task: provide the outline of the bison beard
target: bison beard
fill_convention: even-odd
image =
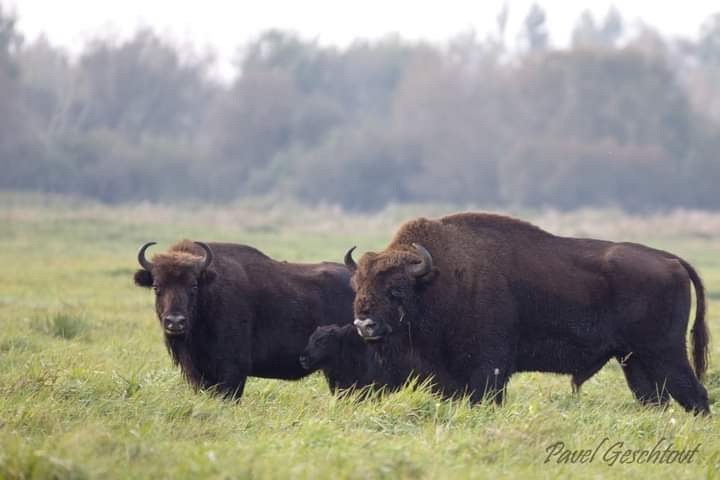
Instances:
[[[298,358],[315,328],[322,325],[351,322],[353,293],[349,286],[349,272],[343,265],[334,263],[298,264],[275,261],[252,247],[237,244],[215,243],[206,244],[182,241],[147,262],[144,254],[148,244],[141,249],[137,259],[143,268],[135,273],[135,284],[144,287],[153,287],[156,292],[156,312],[165,332],[165,342],[175,364],[179,365],[186,380],[196,388],[214,388],[227,397],[241,398],[247,376],[286,379],[298,379],[311,373],[300,366]]]
[[[677,256],[641,245],[555,236],[525,222],[498,215],[465,213],[433,220],[419,219],[404,223],[384,252],[365,254],[356,265],[349,251],[345,261],[353,273],[355,322],[361,334],[373,338],[393,336],[399,324],[398,305],[408,312],[405,320],[412,325],[415,351],[437,371],[447,371],[453,382],[470,392],[473,402],[490,396],[500,403],[506,384],[512,373],[526,371],[552,372],[573,375],[573,385],[577,388],[613,358],[619,359],[631,391],[643,403],[666,403],[670,395],[689,411],[709,413],[707,392],[699,382],[706,370],[708,346],[704,292],[700,278],[690,264]],[[697,308],[692,331],[694,374],[686,352],[686,333],[691,304],[690,283],[696,288]]]

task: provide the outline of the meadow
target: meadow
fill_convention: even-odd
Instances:
[[[714,339],[707,384],[714,416],[694,417],[672,402],[668,409],[646,408],[634,401],[617,364],[611,363],[584,385],[580,396],[572,395],[568,376],[523,373],[512,378],[506,404],[469,406],[464,400],[443,401],[422,388],[410,388],[362,403],[352,396],[331,396],[320,373],[296,382],[250,378],[240,403],[232,403],[188,387],[168,357],[154,312],[152,294],[132,284],[138,246],[153,239],[163,248],[181,238],[238,242],[253,245],[277,259],[293,261],[339,260],[350,245],[362,251],[383,247],[400,221],[421,214],[436,216],[449,207],[395,207],[374,215],[349,215],[331,207],[304,211],[291,205],[247,204],[219,208],[210,206],[167,207],[152,205],[109,207],[66,198],[0,195],[0,479],[33,478],[434,478],[720,478],[720,325],[720,215],[686,211],[640,218],[613,211],[577,212],[515,212],[556,233],[638,241],[673,251],[691,261],[704,277],[710,301],[709,322]],[[612,462],[614,450],[652,449],[660,441],[679,449],[700,447],[690,464],[645,464]],[[593,462],[582,464],[546,462],[550,446],[562,441],[568,450],[594,449],[606,439]]]

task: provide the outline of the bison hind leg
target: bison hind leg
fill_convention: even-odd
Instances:
[[[605,358],[598,361],[593,364],[588,368],[573,373],[571,379],[571,383],[573,394],[579,395],[580,391],[582,385],[599,371],[607,362],[610,358]]]
[[[687,411],[691,411],[695,413],[710,414],[707,390],[700,384],[691,367],[684,351],[679,350],[674,354],[668,355],[663,362],[659,361],[653,364],[653,376],[655,383],[662,386],[662,395],[661,400],[667,401],[667,392]]]
[[[579,395],[581,387],[585,380],[580,378],[576,375],[572,375],[571,379],[571,383],[572,393],[575,395]]]
[[[670,396],[665,383],[654,377],[650,370],[642,362],[640,358],[631,353],[624,355],[618,355],[617,359],[621,366],[629,387],[636,399],[645,405],[653,405],[662,406],[666,405],[669,400]]]

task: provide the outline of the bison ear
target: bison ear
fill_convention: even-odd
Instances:
[[[217,277],[217,273],[213,270],[209,269],[205,269],[200,275],[200,282],[204,284],[209,284],[213,282],[216,278]]]
[[[134,277],[134,282],[137,286],[144,287],[151,287],[153,284],[153,277],[151,272],[144,269],[140,269],[135,272]]]

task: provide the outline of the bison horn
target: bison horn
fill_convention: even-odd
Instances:
[[[344,260],[344,264],[352,271],[356,270],[357,266],[352,256],[353,251],[357,248],[354,245],[353,247],[349,249],[345,255]]]
[[[213,260],[213,254],[211,249],[206,243],[198,241],[193,242],[202,248],[205,252],[205,258],[204,262],[202,266],[202,270],[207,269],[211,264]]]
[[[416,277],[420,277],[430,273],[433,267],[433,262],[432,257],[428,251],[422,245],[415,243],[412,244],[416,250],[421,259],[420,263],[414,265],[410,267],[410,273]]]
[[[148,242],[139,249],[137,258],[140,265],[147,271],[151,271],[153,266],[151,262],[146,259],[145,254],[146,249],[151,246],[156,244],[156,242]]]

